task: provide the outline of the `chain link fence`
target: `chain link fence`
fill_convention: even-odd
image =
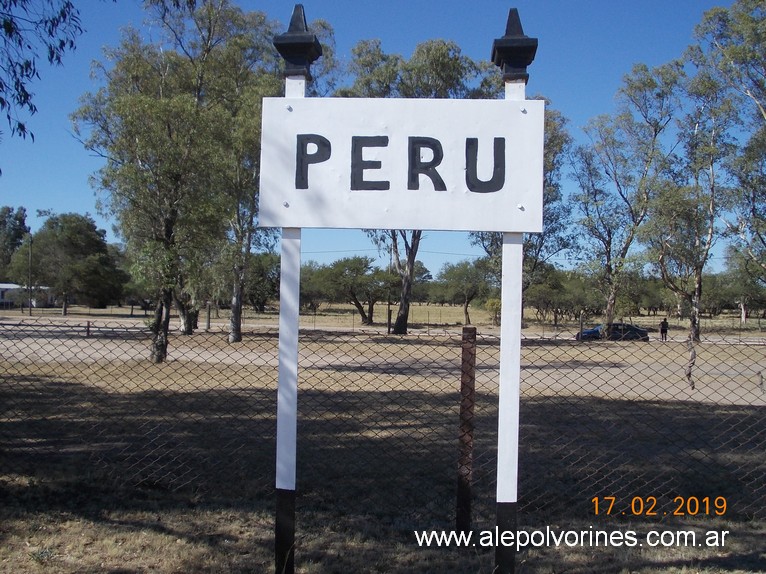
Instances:
[[[75,497],[126,489],[155,492],[165,498],[182,497],[192,508],[252,508],[268,514],[273,506],[276,426],[277,333],[272,327],[246,333],[243,343],[229,345],[222,330],[172,337],[167,362],[156,366],[148,361],[151,334],[140,322],[5,318],[0,325],[0,499],[18,495],[32,484]],[[691,347],[686,340],[638,342],[575,341],[573,332],[556,332],[522,341],[519,516],[521,525],[565,524],[576,516],[587,522],[605,497],[613,497],[632,515],[712,514],[725,499],[727,517],[749,521],[766,519],[766,395],[762,372],[766,356],[763,338],[708,337]],[[480,334],[475,345],[474,391],[468,412],[461,386],[463,340],[460,333],[433,330],[404,337],[390,336],[381,331],[302,330],[300,344],[298,447],[298,565],[306,572],[333,572],[355,567],[341,551],[354,541],[355,554],[389,565],[379,571],[413,571],[404,562],[428,560],[428,571],[477,572],[474,562],[444,562],[421,548],[402,554],[403,545],[414,547],[413,530],[455,529],[460,454],[463,486],[470,486],[470,521],[474,530],[494,527],[499,338]],[[242,570],[269,563],[269,545],[239,554]],[[4,523],[22,520],[25,511],[17,503]],[[260,537],[268,540],[272,526],[265,523]],[[335,564],[326,570],[311,564]]]

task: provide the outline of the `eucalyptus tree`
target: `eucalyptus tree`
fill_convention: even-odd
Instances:
[[[174,47],[198,76],[207,104],[220,110],[220,138],[210,143],[216,147],[210,193],[220,195],[227,228],[226,238],[221,241],[218,253],[228,270],[231,310],[229,326],[229,342],[241,341],[242,309],[251,251],[270,251],[275,241],[274,231],[256,229],[259,188],[261,105],[262,97],[278,95],[282,84],[272,40],[277,27],[261,13],[245,13],[221,0],[200,5],[200,9],[187,14],[164,6],[160,11],[160,19],[174,39]]]
[[[576,147],[573,156],[573,173],[579,188],[573,199],[579,218],[576,222],[585,252],[591,255],[586,267],[593,275],[605,299],[604,315],[606,324],[613,322],[618,294],[629,270],[640,263],[635,256],[639,229],[647,220],[650,208],[669,167],[673,145],[666,142],[678,111],[678,87],[682,77],[682,65],[678,61],[652,69],[640,63],[626,76],[618,93],[618,109],[616,114],[599,116],[589,122],[586,131],[591,143]]]
[[[409,59],[396,55],[385,54],[378,40],[357,43],[352,52],[353,58],[349,68],[353,81],[351,86],[338,91],[338,95],[348,97],[453,98],[493,98],[502,93],[502,84],[499,72],[489,63],[479,63],[464,55],[454,42],[442,40],[429,40],[418,45]],[[417,255],[422,238],[422,230],[392,230],[369,230],[368,235],[382,249],[390,250],[394,267],[401,279],[399,306],[393,330],[394,334],[407,334],[409,314]]]
[[[207,249],[200,249],[200,242],[222,237],[223,224],[216,215],[223,207],[218,196],[208,193],[212,183],[208,177],[214,173],[210,142],[218,139],[215,133],[225,118],[221,110],[208,110],[201,104],[202,86],[194,86],[193,74],[182,57],[159,46],[144,45],[136,31],[128,31],[117,49],[110,50],[107,57],[115,63],[111,69],[100,67],[106,85],[94,94],[86,94],[75,118],[77,132],[84,126],[91,128],[85,146],[105,157],[106,163],[95,176],[95,183],[106,195],[102,204],[105,210],[115,217],[133,262],[133,273],[143,282],[154,287],[156,304],[153,328],[155,335],[150,358],[156,363],[166,359],[171,308],[175,299],[182,321],[187,318],[187,305],[182,294],[191,261]]]
[[[689,338],[697,342],[700,338],[700,318],[702,310],[703,275],[710,260],[713,247],[720,237],[721,218],[727,198],[726,174],[724,166],[734,150],[729,134],[735,118],[735,106],[718,81],[703,69],[695,75],[687,78],[682,83],[684,109],[677,122],[677,147],[672,159],[668,175],[652,202],[649,221],[642,231],[642,236],[648,247],[649,261],[659,272],[666,287],[690,308]]]
[[[103,208],[115,217],[132,259],[136,276],[156,289],[155,336],[150,359],[156,362],[165,361],[171,308],[174,302],[182,321],[182,331],[190,333],[201,291],[199,270],[211,264],[211,256],[228,236],[241,254],[249,252],[252,245],[257,154],[251,149],[255,136],[247,129],[258,123],[249,114],[258,114],[253,102],[277,84],[252,76],[276,74],[276,61],[272,51],[262,52],[266,36],[270,38],[271,26],[262,15],[246,15],[223,0],[173,5],[157,2],[152,6],[166,36],[163,42],[145,44],[135,30],[126,31],[119,47],[106,52],[107,63],[98,64],[96,70],[105,85],[97,92],[86,94],[73,117],[77,133],[88,131],[84,144],[106,160],[94,178],[95,185],[105,193]],[[238,258],[232,257],[235,277]]]
[[[736,186],[732,195],[732,206],[727,226],[736,240],[737,248],[750,259],[752,271],[756,270],[761,279],[766,280],[766,125],[756,130],[736,158],[732,160],[730,167],[736,181]]]
[[[738,100],[741,124],[737,136],[749,138],[730,167],[738,185],[733,189],[731,211],[726,221],[739,249],[744,253],[760,268],[762,277],[766,277],[766,176],[766,77],[766,36],[762,33],[766,22],[766,11],[761,0],[737,0],[729,7],[717,7],[706,12],[695,31],[697,43],[689,49],[690,58],[712,76]]]
[[[725,296],[721,298],[731,307],[735,306],[739,308],[741,324],[745,324],[754,310],[762,310],[766,308],[766,286],[760,265],[756,264],[750,256],[737,249],[729,248],[728,253],[726,271],[720,274],[720,291],[724,292]]]

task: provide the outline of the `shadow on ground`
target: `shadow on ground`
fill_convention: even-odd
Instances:
[[[222,383],[207,389],[203,383],[184,391],[144,373],[136,376],[137,383],[118,388],[104,387],[67,375],[16,372],[0,374],[0,545],[33,536],[41,521],[58,527],[78,520],[108,532],[149,533],[190,544],[197,552],[171,565],[177,570],[200,572],[266,572],[272,563],[276,410],[274,380],[262,381],[232,366],[219,365],[207,374]],[[766,418],[763,408],[560,396],[522,399],[520,470],[520,524],[525,527],[637,529],[691,525],[731,529],[732,546],[724,553],[661,554],[619,549],[533,549],[519,555],[519,572],[610,572],[681,568],[756,571],[766,569],[760,514],[766,506]],[[297,564],[300,572],[328,574],[338,572],[490,572],[493,549],[419,549],[413,531],[454,527],[459,395],[410,386],[411,377],[377,390],[368,386],[330,391],[312,390],[309,378],[299,396]],[[496,396],[479,392],[474,423],[474,525],[477,531],[494,525]],[[673,517],[676,496],[726,500],[726,513],[718,517],[714,510]],[[53,561],[47,572],[142,572],[128,554],[120,557],[125,568]],[[617,505],[613,516],[595,516],[593,497],[615,497]],[[196,370],[180,375],[199,377]]]

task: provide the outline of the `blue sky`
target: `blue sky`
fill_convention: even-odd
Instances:
[[[529,69],[528,96],[543,94],[569,119],[572,136],[582,138],[582,128],[591,117],[614,110],[614,95],[623,77],[636,62],[657,65],[679,56],[692,41],[693,28],[710,7],[731,5],[731,1],[697,0],[587,0],[444,1],[403,0],[303,0],[307,20],[325,19],[334,27],[339,58],[348,60],[352,46],[362,39],[380,38],[384,51],[409,57],[418,43],[435,38],[454,40],[471,59],[489,59],[493,39],[503,35],[509,8],[518,8],[525,33],[540,40],[536,57]],[[34,231],[44,221],[35,217],[36,209],[50,209],[58,213],[71,212],[90,213],[115,241],[110,222],[97,214],[97,193],[89,184],[89,176],[102,165],[102,160],[91,156],[73,136],[68,114],[77,108],[80,95],[99,87],[90,77],[91,61],[102,59],[102,47],[117,45],[121,28],[130,25],[141,27],[147,39],[152,37],[152,27],[142,25],[146,15],[137,0],[76,0],[85,30],[74,53],[68,54],[62,67],[41,66],[41,79],[32,86],[39,112],[27,122],[36,140],[12,138],[4,124],[0,150],[0,205],[25,206],[29,213],[28,222]],[[376,250],[361,231],[303,230],[303,257],[325,263],[354,254],[377,256]],[[426,232],[419,257],[435,275],[443,264],[481,255],[480,249],[470,246],[465,233]],[[236,3],[245,10],[259,10],[286,24],[296,2],[243,0]]]

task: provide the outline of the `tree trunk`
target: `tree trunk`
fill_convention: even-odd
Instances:
[[[616,305],[616,291],[613,289],[611,289],[606,300],[605,317],[605,323],[610,324],[614,322],[614,318]]]
[[[614,321],[616,302],[616,291],[611,288],[606,301],[604,328],[602,331],[602,336],[608,339],[610,336],[611,327],[610,326]]]
[[[700,269],[695,275],[695,284],[694,291],[691,298],[690,328],[689,335],[691,341],[700,342],[700,326],[701,308],[702,286],[702,275]]]
[[[395,322],[392,331],[393,334],[404,335],[408,334],[408,323],[410,304],[412,283],[411,278],[407,273],[402,278],[402,290],[400,299],[400,303]]]
[[[375,301],[374,299],[370,298],[370,299],[367,303],[367,316],[369,323],[367,324],[372,325],[374,324],[373,316]]]
[[[467,298],[464,302],[463,308],[464,314],[464,326],[470,325],[471,321],[469,313],[469,304],[470,302]]]
[[[352,303],[360,314],[362,324],[370,326],[371,322],[363,306],[354,293],[350,293],[349,297],[350,297]]]
[[[406,238],[406,232],[400,232],[404,241],[406,258],[406,262],[403,269],[399,259],[399,252],[396,240],[396,231],[392,232],[392,247],[396,267],[402,280],[402,285],[399,309],[395,323],[392,331],[395,334],[406,335],[408,331],[408,325],[411,295],[414,276],[416,259],[420,241],[422,235],[422,231],[418,230],[412,230],[409,243]]]
[[[62,310],[62,315],[67,317],[68,313],[68,296],[65,292],[63,295]]]
[[[193,309],[191,304],[183,302],[180,298],[176,297],[175,300],[177,311],[178,309],[180,324],[180,332],[184,335],[192,335],[194,330],[195,320]]]
[[[228,340],[229,343],[242,342],[242,282],[235,276],[232,293],[230,322]]]
[[[152,329],[154,333],[151,349],[150,361],[154,363],[161,363],[165,361],[167,357],[168,338],[172,300],[172,292],[168,289],[163,289],[160,299],[156,307]]]

